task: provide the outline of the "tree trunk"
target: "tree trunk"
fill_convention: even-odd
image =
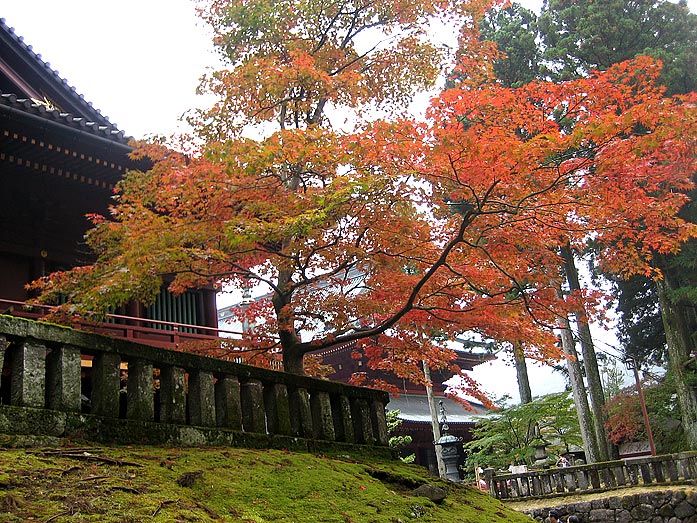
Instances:
[[[611,444],[608,439],[605,428],[606,419],[605,408],[605,397],[594,346],[585,310],[581,309],[574,314],[579,330],[579,335],[590,400],[590,405],[593,415],[593,424],[599,451],[599,460],[604,461],[611,459]],[[566,276],[569,287],[572,292],[581,290],[579,278],[571,248],[567,244],[561,251],[564,259]]]
[[[567,318],[562,318],[560,321],[560,336],[563,350],[567,357],[566,361],[575,405],[587,460],[591,463],[600,461],[600,454],[594,430],[594,425],[589,406],[587,394],[584,382],[580,363],[576,349],[570,324]]]
[[[666,337],[668,352],[669,367],[675,379],[676,390],[681,410],[683,427],[690,449],[697,450],[697,391],[694,385],[695,379],[694,371],[685,367],[694,349],[691,333],[690,319],[683,307],[671,300],[669,293],[674,287],[667,272],[665,272],[665,278],[657,282],[657,288]]]
[[[521,405],[522,404],[532,403],[532,396],[523,346],[521,342],[517,341],[513,345],[513,353],[517,377]]]
[[[284,371],[291,374],[304,375],[305,373],[303,362],[304,360],[304,353],[296,349],[283,347],[282,358]]]
[[[438,415],[438,411],[433,394],[431,377],[430,373],[430,369],[426,361],[423,361],[423,370],[426,383],[427,398],[430,412],[433,437],[435,442],[439,440],[441,436]],[[434,445],[434,447],[437,463],[439,478],[447,478],[447,473],[446,468],[442,456],[442,445]]]
[[[290,291],[287,290],[292,282],[292,271],[279,271],[277,291],[275,290],[272,297],[272,301],[279,327],[279,333],[283,364],[285,372],[295,374],[304,375],[305,373],[303,362],[304,352],[300,350],[300,339],[295,329],[295,324],[293,311],[286,306],[290,303]]]

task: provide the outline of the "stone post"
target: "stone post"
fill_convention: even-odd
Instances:
[[[145,421],[154,421],[154,394],[153,371],[153,364],[140,359],[131,359],[128,363],[127,404],[127,418]]]
[[[266,413],[267,429],[270,434],[291,435],[291,430],[289,396],[286,385],[278,383],[271,383],[264,386],[264,401]]]
[[[326,392],[317,392],[311,396],[311,403],[313,423],[313,434],[316,439],[320,439],[334,441],[336,437],[332,412],[330,395]]]
[[[17,406],[43,408],[45,404],[45,369],[46,347],[42,344],[32,339],[25,339],[14,353],[12,359],[11,404]]]
[[[349,399],[344,395],[339,395],[339,396],[332,398],[332,411],[334,419],[334,425],[336,432],[336,436],[337,440],[349,443],[354,443],[355,439],[353,423]]]
[[[243,427],[246,432],[252,432],[266,434],[266,422],[263,387],[261,381],[257,380],[250,380],[245,382],[241,386],[241,399],[243,422]]]
[[[215,385],[216,420],[218,426],[238,430],[242,430],[242,411],[240,395],[240,386],[238,378],[234,376],[225,376],[217,380]]]
[[[199,370],[194,370],[189,373],[189,387],[188,396],[189,418],[191,425],[212,427],[216,425],[215,403],[214,380],[213,373]]]
[[[163,365],[160,369],[160,421],[164,423],[181,424],[186,424],[186,388],[185,371],[183,368],[167,365]]]
[[[47,408],[55,410],[77,412],[81,412],[81,356],[78,348],[65,345],[51,351],[47,356],[46,362],[47,396]]]
[[[374,443],[374,437],[371,419],[370,407],[366,399],[355,399],[352,403],[351,408],[351,412],[354,423],[354,430],[356,442],[361,443],[370,444]]]
[[[96,415],[117,418],[119,417],[120,395],[120,366],[121,360],[119,354],[99,352],[93,359],[92,372],[92,395],[91,402],[92,404],[91,413]]]
[[[385,404],[378,400],[373,400],[370,405],[371,407],[371,420],[373,428],[373,432],[378,445],[388,446],[388,438],[386,417],[385,408]]]
[[[1,335],[0,336],[0,375],[1,377],[4,365],[6,351],[9,344],[5,336]]]
[[[310,402],[310,396],[308,392],[305,388],[297,388],[291,392],[290,399],[291,431],[292,435],[308,438],[312,437],[313,426],[312,421],[312,412]]]

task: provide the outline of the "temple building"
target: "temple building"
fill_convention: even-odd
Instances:
[[[353,357],[352,353],[356,350],[355,343],[347,343],[317,352],[324,364],[332,366],[336,373],[326,376],[332,380],[347,383],[355,372],[365,372],[369,378],[382,380],[396,387],[400,392],[390,398],[388,409],[399,411],[398,417],[402,422],[394,434],[411,436],[413,442],[400,451],[403,456],[415,454],[415,463],[428,468],[435,475],[439,475],[435,452],[431,410],[429,406],[426,388],[390,373],[367,368],[366,359]],[[471,410],[466,409],[463,404],[446,395],[446,382],[452,377],[452,373],[446,370],[431,370],[431,376],[435,410],[442,405],[445,410],[450,434],[460,438],[465,442],[472,440],[472,430],[476,422],[476,417],[486,413],[489,409],[478,403],[470,401]],[[475,366],[493,358],[488,352],[462,348],[456,350],[457,356],[455,363],[463,370],[471,371]],[[436,412],[438,420],[440,412]]]
[[[4,20],[0,18],[0,178],[3,189],[0,194],[0,311],[32,316],[32,311],[22,310],[22,303],[30,297],[25,287],[27,283],[54,271],[90,263],[93,258],[84,242],[84,236],[90,225],[86,214],[107,214],[115,185],[129,169],[148,169],[148,164],[130,159],[130,139],[104,116],[31,48]],[[204,289],[175,297],[165,290],[161,293],[156,303],[149,307],[135,303],[116,311],[110,322],[116,324],[134,322],[117,317],[148,318],[157,322],[143,322],[141,336],[152,335],[166,345],[172,340],[147,330],[173,331],[175,322],[216,329],[215,291]]]

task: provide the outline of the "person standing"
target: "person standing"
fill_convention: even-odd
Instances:
[[[561,523],[560,521],[559,514],[555,509],[549,511],[548,518],[549,523]]]

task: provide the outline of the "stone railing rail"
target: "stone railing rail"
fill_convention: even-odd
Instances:
[[[96,441],[212,445],[261,446],[314,450],[329,445],[371,445],[375,450],[388,447],[385,408],[390,396],[384,392],[279,372],[191,354],[163,349],[10,316],[0,316],[0,433],[67,437],[77,435]]]
[[[516,501],[531,497],[547,497],[571,494],[580,494],[641,485],[677,483],[697,479],[697,452],[684,453],[627,459],[574,466],[530,471],[516,474],[498,473],[493,469],[485,469],[484,476],[489,492],[492,496],[504,500]]]

